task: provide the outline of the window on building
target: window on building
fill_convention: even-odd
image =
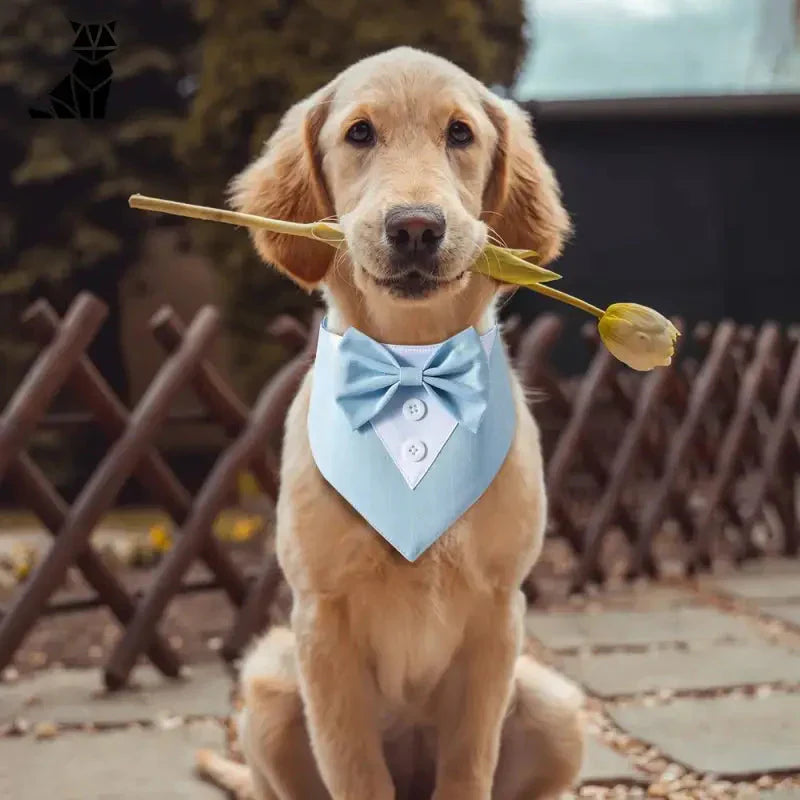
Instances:
[[[547,100],[666,96],[786,93],[800,92],[800,0],[527,0],[531,46],[513,93],[520,100]]]

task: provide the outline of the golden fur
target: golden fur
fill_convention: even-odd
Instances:
[[[524,600],[519,588],[541,549],[546,510],[538,429],[514,378],[517,431],[504,465],[482,497],[416,562],[409,563],[376,534],[319,474],[310,451],[306,427],[312,372],[306,378],[287,416],[278,510],[277,544],[280,563],[293,592],[292,631],[278,628],[265,635],[246,659],[241,680],[245,706],[239,731],[249,770],[208,753],[201,755],[201,769],[220,783],[256,800],[389,800],[432,796],[436,800],[519,800],[556,795],[573,781],[581,761],[580,692],[561,677],[521,653]],[[487,222],[508,246],[537,250],[544,264],[559,254],[569,224],[556,184],[523,113],[442,58],[401,47],[358,63],[289,111],[261,156],[234,181],[234,206],[246,212],[305,222],[336,214],[347,235],[347,254],[322,244],[259,231],[253,237],[260,254],[304,287],[320,287],[328,304],[330,326],[339,333],[352,325],[381,341],[399,344],[436,343],[472,325],[482,331],[494,324],[494,301],[504,287],[468,269],[488,238]],[[448,229],[440,250],[440,288],[418,299],[397,298],[376,281],[391,272],[383,229],[383,214],[392,204],[436,204],[444,210]],[[378,144],[367,151],[344,141],[349,125],[368,118],[377,132]],[[446,146],[444,132],[452,119],[467,121],[476,138],[469,147],[453,151]]]

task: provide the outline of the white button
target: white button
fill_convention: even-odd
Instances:
[[[403,445],[403,453],[406,458],[414,462],[418,462],[425,458],[427,451],[425,443],[418,439],[409,439]]]
[[[414,421],[420,420],[426,415],[427,407],[423,400],[416,398],[410,398],[404,402],[402,409],[404,416],[408,419]]]

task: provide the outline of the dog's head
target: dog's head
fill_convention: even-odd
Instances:
[[[306,288],[324,284],[337,303],[347,308],[366,307],[396,315],[444,304],[451,310],[461,304],[467,317],[474,316],[475,306],[486,305],[498,288],[494,282],[469,270],[490,237],[505,246],[535,250],[544,264],[558,255],[569,224],[553,174],[543,158],[526,115],[514,103],[499,98],[456,66],[441,58],[408,48],[399,48],[358,62],[309,98],[290,109],[260,155],[232,184],[233,205],[246,213],[304,222],[336,216],[346,233],[348,248],[344,257],[325,244],[259,231],[253,237],[260,254]]]

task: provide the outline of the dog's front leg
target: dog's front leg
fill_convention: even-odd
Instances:
[[[498,757],[502,727],[512,690],[514,665],[521,645],[523,599],[518,590],[497,595],[484,609],[480,619],[468,626],[467,637],[444,681],[437,710],[437,754],[436,787],[432,800],[489,800]]]
[[[359,656],[350,633],[345,606],[339,600],[316,597],[297,598],[293,615],[293,625],[297,638],[298,664],[303,698],[313,750],[323,781],[334,800],[394,800],[395,792],[382,749],[382,741],[377,717],[373,682]]]

